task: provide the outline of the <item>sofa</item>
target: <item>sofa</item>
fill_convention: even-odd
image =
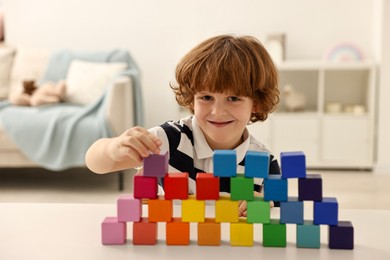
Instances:
[[[50,71],[57,73],[55,66],[62,66],[59,64],[68,58],[68,64],[62,68],[62,80],[72,80],[68,77],[71,72],[78,55],[86,60],[93,56],[91,63],[104,63],[104,57],[108,60],[119,53],[123,56],[124,51],[88,52],[78,52],[78,54],[68,50],[57,53],[57,60],[53,59],[55,51],[21,48],[3,45],[0,48],[0,168],[42,167],[54,171],[58,171],[75,167],[85,167],[83,155],[91,143],[98,138],[114,136],[119,134],[131,126],[143,123],[142,97],[139,80],[138,68],[134,66],[131,70],[125,69],[108,80],[101,92],[93,93],[97,98],[89,104],[67,104],[67,99],[57,104],[43,105],[39,107],[17,106],[9,102],[12,96],[21,92],[23,81],[30,80],[37,82],[37,85],[43,84],[45,75]],[[65,132],[58,131],[59,126],[63,128],[73,128],[63,124],[66,120],[70,121],[78,112],[80,116],[75,121],[79,122],[85,121],[82,129],[76,127],[70,131],[70,137],[66,134],[69,140],[55,151],[55,145],[65,138]],[[34,151],[42,154],[41,148],[44,144],[47,134],[29,139],[29,135],[33,136],[34,130],[42,132],[54,124],[58,124],[53,129],[49,138],[47,148],[41,157],[36,157]],[[57,152],[65,149],[63,161],[52,163],[51,154]],[[68,109],[73,109],[65,119],[56,120],[55,112],[61,117]],[[123,173],[119,172],[119,188],[123,190]],[[82,77],[86,74],[101,73],[88,71],[74,72]],[[90,98],[91,89],[84,93],[85,98]],[[77,87],[83,88],[83,81],[79,80]],[[60,75],[54,75],[54,81],[60,79]],[[77,142],[76,147],[68,146],[73,142]],[[88,126],[86,122],[94,122],[94,126]],[[94,113],[95,119],[87,118]],[[36,127],[39,120],[41,124],[40,128]],[[95,124],[102,117],[100,125]],[[82,95],[74,95],[74,99]],[[47,161],[40,158],[49,158]],[[98,132],[95,128],[101,128]],[[76,154],[76,157],[68,154]],[[19,136],[15,135],[19,131]]]

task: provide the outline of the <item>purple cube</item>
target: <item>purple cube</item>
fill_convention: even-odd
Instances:
[[[143,174],[144,176],[153,177],[163,177],[167,174],[168,170],[168,152],[165,153],[165,154],[158,155],[160,154],[152,154],[145,158],[143,164]]]
[[[320,174],[309,174],[304,178],[299,178],[298,183],[298,199],[301,201],[320,201],[323,199],[322,188],[322,179]]]
[[[354,247],[354,229],[352,223],[349,221],[339,221],[337,225],[332,226],[329,226],[328,243],[329,248],[332,249],[353,249]]]

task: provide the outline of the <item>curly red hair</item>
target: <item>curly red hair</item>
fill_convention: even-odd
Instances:
[[[176,84],[170,84],[175,94],[178,104],[187,108],[194,114],[193,105],[195,93],[204,90],[221,93],[231,92],[238,96],[245,96],[253,99],[256,110],[251,116],[250,122],[262,121],[266,120],[270,112],[274,111],[279,101],[278,76],[277,70],[270,56],[264,47],[255,37],[248,36],[219,35],[206,40],[195,47],[181,59],[176,68]]]

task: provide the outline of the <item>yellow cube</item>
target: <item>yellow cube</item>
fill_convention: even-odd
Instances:
[[[215,202],[215,218],[216,222],[226,222],[230,223],[239,221],[238,212],[238,201],[233,201],[229,199],[231,198],[225,197],[220,197],[220,199]]]
[[[205,220],[205,201],[203,200],[196,200],[196,197],[193,195],[189,195],[188,199],[186,200],[182,200],[182,214],[181,219],[182,217],[182,222],[204,222]]]
[[[249,223],[247,223],[245,219],[240,219],[238,223],[231,223],[230,226],[230,245],[233,246],[253,246],[254,235],[253,234],[253,224]]]

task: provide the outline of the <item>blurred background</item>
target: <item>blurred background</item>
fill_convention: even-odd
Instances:
[[[177,105],[169,85],[174,79],[175,66],[182,56],[201,41],[214,35],[229,33],[255,36],[268,48],[280,70],[282,96],[279,109],[265,122],[251,126],[251,133],[264,142],[275,154],[287,150],[304,150],[307,154],[307,163],[310,170],[324,172],[334,181],[329,186],[338,188],[338,183],[353,179],[352,174],[358,175],[351,197],[356,197],[361,189],[372,195],[383,186],[388,186],[390,171],[390,123],[387,119],[390,105],[386,98],[390,96],[390,50],[385,46],[390,46],[390,2],[385,0],[323,0],[319,1],[301,0],[290,1],[286,0],[217,0],[213,1],[199,0],[182,1],[178,0],[119,0],[115,1],[101,0],[0,0],[0,37],[5,45],[10,46],[52,50],[67,48],[78,50],[95,50],[121,48],[128,50],[134,58],[140,68],[145,113],[144,126],[148,128],[187,115]],[[14,169],[0,169],[10,187],[26,180],[29,173],[19,174],[25,177],[15,180]],[[390,195],[381,192],[374,200],[381,198],[388,200]],[[115,197],[115,192],[111,197],[101,196],[105,202]],[[64,176],[64,182],[73,174],[68,172]],[[85,169],[78,169],[87,176]],[[390,207],[384,202],[378,205]],[[114,191],[116,186],[109,184]],[[363,207],[373,204],[366,203]]]

